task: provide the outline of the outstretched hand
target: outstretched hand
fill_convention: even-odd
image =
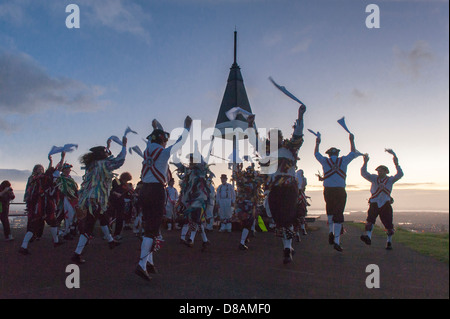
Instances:
[[[306,111],[306,106],[302,104],[303,105],[300,105],[298,112],[298,117],[299,119],[302,118],[302,117]]]
[[[185,119],[184,124],[184,126],[186,129],[190,129],[192,124],[192,118],[189,116],[188,115]]]
[[[370,158],[369,159],[369,155],[370,154],[366,153],[364,154],[363,155],[364,163],[367,164],[365,163],[369,163],[368,162]]]

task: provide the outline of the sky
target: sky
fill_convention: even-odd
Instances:
[[[314,157],[315,137],[306,128],[321,132],[321,152],[335,145],[344,156],[351,149],[347,134],[336,122],[345,115],[347,125],[354,135],[357,149],[370,155],[368,168],[372,173],[378,165],[385,164],[395,173],[391,155],[383,151],[390,147],[396,152],[405,175],[395,186],[400,189],[449,190],[449,2],[442,0],[382,0],[372,1],[322,0],[318,1],[282,0],[94,0],[0,0],[0,179],[9,179],[17,189],[23,189],[31,168],[38,163],[48,165],[47,155],[52,146],[76,143],[79,148],[65,157],[74,167],[74,176],[81,178],[79,157],[95,145],[104,145],[111,135],[121,136],[128,125],[139,134],[129,134],[128,146],[146,147],[143,140],[151,131],[151,120],[157,118],[168,132],[182,126],[186,114],[200,123],[202,129],[214,126],[226,85],[229,70],[233,62],[233,32],[238,31],[238,61],[258,128],[280,128],[286,137],[291,136],[298,105],[276,89],[267,78],[272,77],[306,104],[305,124],[305,141],[300,151],[298,166],[304,170],[310,191],[323,188],[315,175],[322,168]],[[367,190],[370,185],[360,176],[361,158],[357,158],[349,165],[347,183],[349,190]],[[139,179],[142,159],[135,154],[128,154],[125,165],[116,172],[131,171],[135,184]],[[76,3],[80,10],[80,28],[66,28],[66,7]],[[380,28],[368,28],[366,6],[373,3],[379,6]],[[217,176],[229,172],[224,163],[212,167]],[[116,155],[121,148],[113,143],[112,150]]]

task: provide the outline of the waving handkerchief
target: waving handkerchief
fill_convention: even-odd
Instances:
[[[269,80],[281,91],[286,95],[292,99],[300,104],[304,105],[306,105],[302,102],[296,97],[291,93],[283,86],[278,85],[273,79],[272,77],[269,77]]]
[[[347,127],[345,121],[345,117],[343,117],[337,121],[350,135],[351,133]]]
[[[123,144],[121,140],[116,136],[110,136],[112,137],[108,138],[108,142],[109,140],[113,141],[121,146],[123,146]]]
[[[140,146],[134,146],[129,148],[129,153],[132,154],[133,152],[133,151],[141,157],[144,158],[144,156],[140,148],[138,147]]]
[[[133,130],[128,126],[126,130],[125,129],[124,137],[128,136],[127,135],[127,134],[132,133],[136,134],[138,133]]]
[[[225,113],[229,120],[231,121],[235,120],[238,115],[241,114],[246,120],[250,115],[254,115],[253,114],[239,107],[234,107]]]
[[[313,131],[310,129],[308,129],[308,131],[317,137],[320,137],[321,136],[320,132],[317,132],[317,133]]]
[[[61,147],[53,146],[48,155],[49,156],[59,153],[66,152],[64,153],[72,152],[73,150],[78,148],[78,145],[76,144],[65,144],[65,145]]]

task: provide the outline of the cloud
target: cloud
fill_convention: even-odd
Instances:
[[[414,46],[412,50],[408,51],[404,51],[397,47],[394,47],[394,53],[396,57],[397,61],[397,65],[400,70],[405,74],[414,78],[418,78],[421,74],[422,69],[430,62],[434,60],[434,56],[427,42],[423,41],[417,41]]]
[[[306,52],[309,48],[311,44],[312,40],[310,39],[304,39],[291,48],[290,52],[294,54],[297,53],[299,53]]]
[[[0,5],[0,20],[5,20],[12,23],[16,25],[20,25],[23,23],[25,15],[23,9],[23,5],[22,1],[13,1],[1,4]]]
[[[0,115],[15,114],[30,114],[57,107],[62,107],[72,111],[87,111],[96,110],[104,107],[107,102],[98,99],[104,94],[104,88],[96,86],[90,86],[80,81],[64,77],[55,77],[51,75],[32,58],[26,54],[18,52],[13,53],[0,50]],[[7,124],[0,122],[0,130],[7,128]]]
[[[90,24],[99,24],[105,27],[112,29],[121,33],[130,33],[143,39],[148,43],[150,40],[150,35],[144,26],[145,22],[150,20],[150,14],[145,12],[141,6],[131,1],[117,0],[79,0],[75,3],[79,4],[81,10]]]

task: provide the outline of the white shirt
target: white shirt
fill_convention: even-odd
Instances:
[[[354,152],[350,152],[348,155],[341,157],[332,156],[331,158],[327,158],[322,155],[317,151],[315,154],[316,159],[321,163],[324,173],[324,175],[332,170],[332,167],[329,162],[330,160],[334,164],[341,160],[340,166],[338,168],[339,172],[337,172],[331,175],[323,181],[323,187],[346,187],[346,178],[347,168],[350,162],[354,159],[360,155]]]
[[[393,184],[403,177],[403,172],[400,166],[397,166],[397,174],[394,176],[388,176],[382,180],[379,178],[377,174],[369,174],[367,170],[367,162],[361,169],[361,176],[372,183],[370,191],[372,195],[369,201],[371,203],[376,203],[379,208],[381,208],[387,202],[391,200],[390,192],[392,192]]]
[[[235,192],[231,184],[227,183],[225,185],[221,184],[217,189],[216,200],[230,199],[232,203],[233,202],[235,201]]]
[[[144,152],[144,157],[143,166],[141,174],[141,178],[144,183],[160,183],[166,185],[168,178],[168,169],[169,165],[168,162],[171,155],[179,150],[183,145],[186,140],[187,135],[189,130],[185,129],[183,133],[176,142],[171,147],[165,148],[161,145],[157,143],[153,143],[149,140],[146,150]]]

